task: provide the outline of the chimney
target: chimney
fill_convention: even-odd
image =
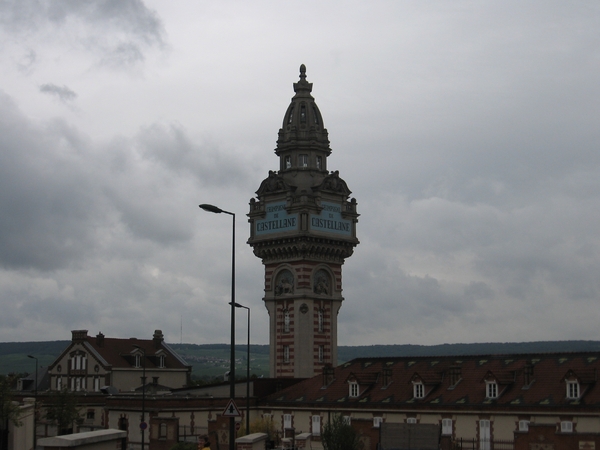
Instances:
[[[164,338],[163,334],[161,330],[155,330],[153,337],[153,340],[155,348],[161,348]]]
[[[98,347],[103,347],[104,345],[104,339],[105,335],[100,332],[99,332],[96,337],[96,343]]]
[[[87,337],[88,330],[72,330],[72,342],[75,343],[86,341]]]

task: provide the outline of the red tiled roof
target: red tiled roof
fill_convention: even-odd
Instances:
[[[319,404],[330,403],[354,405],[358,407],[408,406],[429,409],[451,405],[458,406],[484,405],[494,408],[536,407],[545,408],[558,406],[562,408],[600,406],[600,386],[595,383],[597,370],[600,366],[600,355],[596,353],[513,355],[442,357],[358,358],[335,368],[333,383],[323,387],[323,377],[319,375],[285,389],[266,399],[267,403],[293,402],[301,398],[305,402]],[[581,383],[585,383],[582,398],[574,400],[566,398],[565,374],[570,370],[576,375]],[[359,379],[377,380],[367,390],[362,390],[358,398],[349,398],[347,381],[351,375]],[[424,399],[414,399],[412,380],[416,374],[428,381],[437,381]],[[486,399],[485,378],[492,373],[497,382],[503,386],[497,399]],[[460,367],[460,381],[453,386],[450,385],[449,371],[451,367]],[[384,377],[378,375],[387,367],[391,368],[391,383],[384,386]],[[526,372],[528,366],[533,368],[529,384]]]
[[[99,346],[97,337],[87,336],[86,343],[110,365],[114,368],[130,368],[134,363],[133,353],[139,346],[145,353],[145,360],[146,368],[159,368],[159,355],[164,353],[165,359],[165,368],[187,368],[188,366],[168,345],[162,342],[157,346],[154,340],[146,340],[134,338],[126,339],[104,337],[102,345]]]

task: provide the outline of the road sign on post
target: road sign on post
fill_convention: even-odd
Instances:
[[[241,417],[241,414],[238,408],[233,399],[230,399],[222,414],[222,416],[227,417]]]

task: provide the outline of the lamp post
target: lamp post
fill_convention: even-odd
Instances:
[[[34,449],[36,448],[37,418],[37,402],[38,380],[38,358],[31,355],[27,355],[27,357],[35,360],[35,369],[34,392],[34,399],[35,397],[34,406],[34,424],[33,443]]]
[[[143,370],[142,377],[142,412],[140,424],[141,436],[141,449],[144,450],[145,446],[145,430],[147,426],[145,419],[145,388],[146,384],[145,367],[145,350],[141,347],[137,345],[132,346],[136,348],[142,352],[142,372]]]
[[[229,375],[230,387],[230,399],[234,401],[235,395],[235,214],[231,212],[223,210],[213,205],[207,204],[202,204],[198,207],[206,211],[218,214],[223,213],[228,214],[232,216],[232,251],[231,284],[231,321],[230,354],[230,371]],[[229,423],[229,450],[235,450],[235,418],[230,416]]]
[[[250,382],[250,308],[242,305],[238,303],[234,303],[235,308],[242,308],[247,310],[247,316],[248,320],[247,325],[247,366],[246,389],[246,433],[250,435],[249,424],[249,414],[250,408],[249,404]]]

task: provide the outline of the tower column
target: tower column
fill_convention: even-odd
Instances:
[[[306,81],[306,70],[303,64],[300,68],[300,79],[294,86],[295,95],[285,113],[282,127],[279,131],[275,152],[279,159],[279,171],[270,171],[251,200],[249,213],[250,235],[248,242],[265,267],[265,294],[263,298],[269,314],[270,372],[271,377],[310,377],[321,372],[324,365],[337,365],[337,317],[342,301],[342,265],[358,243],[356,236],[356,225],[358,218],[356,199],[349,199],[351,192],[337,171],[329,172],[327,159],[331,153],[328,137],[321,114],[311,94],[312,84]]]

